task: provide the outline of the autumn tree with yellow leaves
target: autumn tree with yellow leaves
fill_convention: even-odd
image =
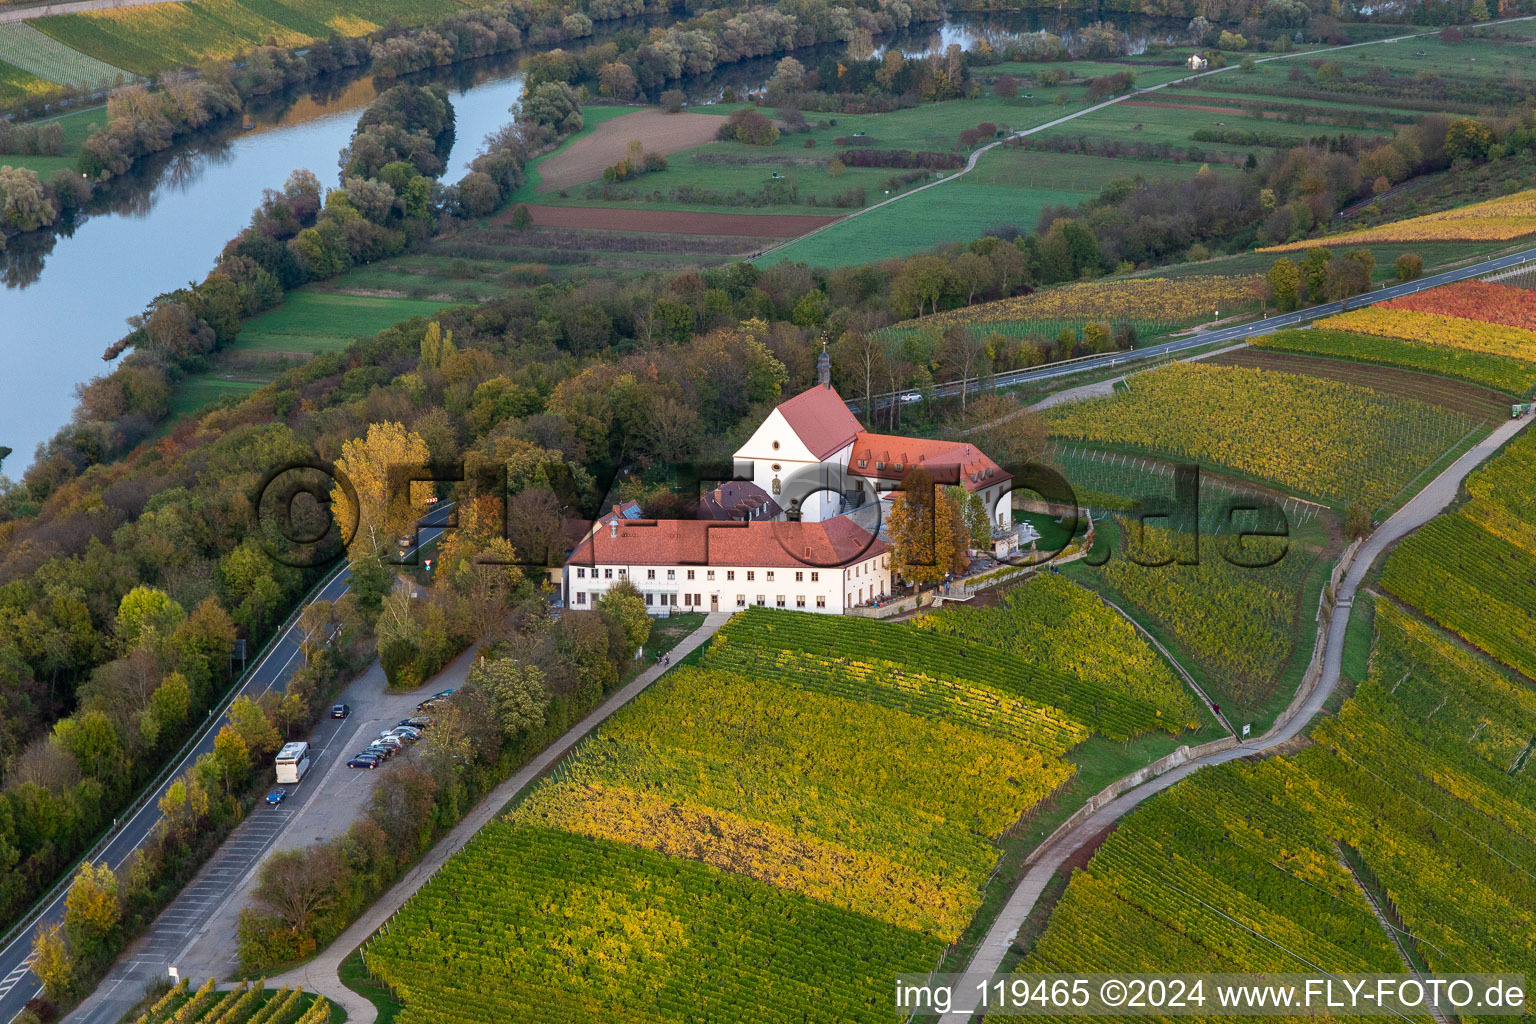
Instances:
[[[428,447],[421,437],[397,422],[372,423],[365,438],[352,439],[344,443],[338,466],[351,485],[351,490],[338,484],[331,493],[334,516],[344,531],[351,529],[348,543],[354,557],[377,551],[392,539],[410,530],[419,516],[418,506],[411,501],[410,486],[392,486],[391,473],[399,474],[407,467],[425,465],[429,459]]]

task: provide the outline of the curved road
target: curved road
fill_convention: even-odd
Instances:
[[[1382,525],[1362,545],[1340,584],[1335,612],[1330,620],[1323,655],[1323,672],[1316,687],[1303,701],[1293,703],[1267,733],[1236,747],[1189,762],[1121,795],[1041,850],[975,952],[965,974],[980,978],[997,972],[1014,939],[1050,878],[1072,854],[1145,800],[1165,790],[1204,766],[1219,764],[1269,751],[1303,733],[1334,692],[1340,677],[1345,634],[1355,593],[1375,560],[1399,540],[1439,514],[1455,498],[1463,478],[1532,422],[1530,417],[1505,422],[1433,480]],[[971,982],[957,985],[955,1009],[941,1018],[941,1024],[966,1024],[976,1011],[979,995]]]
[[[126,819],[117,823],[109,840],[90,854],[93,862],[105,861],[116,870],[144,843],[160,820],[158,804],[166,789],[204,753],[211,751],[217,731],[227,722],[226,709],[238,696],[258,697],[267,690],[283,688],[300,654],[300,637],[295,625],[291,623],[209,716],[201,732],[185,746],[170,772],[161,771],[147,800],[142,796]],[[38,924],[53,924],[62,920],[67,886],[61,885],[50,895],[41,910],[27,919],[27,924],[0,951],[0,1022],[12,1020],[42,988],[30,969],[32,940]],[[345,564],[331,574],[308,601],[335,601],[349,589],[350,571]],[[441,534],[441,528],[426,528],[446,522],[452,504],[445,504],[424,516],[416,545],[422,547]],[[335,724],[326,718],[314,731],[317,740],[326,741]]]

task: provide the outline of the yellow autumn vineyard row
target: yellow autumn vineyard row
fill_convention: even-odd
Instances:
[[[1507,241],[1536,232],[1536,188],[1488,201],[1424,216],[1341,234],[1260,248],[1258,252],[1291,252],[1320,247],[1376,243],[1447,241]]]
[[[1536,363],[1536,331],[1427,312],[1398,309],[1369,308],[1339,314],[1319,321],[1318,327],[1414,341],[1443,347],[1503,356]]]
[[[945,327],[958,324],[1036,319],[1066,319],[1187,321],[1212,317],[1217,311],[1259,301],[1260,276],[1211,276],[1180,279],[1149,278],[1080,283],[947,311],[908,323],[914,326]]]

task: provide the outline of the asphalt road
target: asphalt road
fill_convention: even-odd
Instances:
[[[136,811],[118,825],[107,846],[93,857],[117,869],[145,842],[160,819],[158,804],[166,789],[204,753],[211,752],[217,731],[228,722],[225,710],[237,696],[256,697],[272,689],[282,689],[299,662],[300,634],[292,625],[249,670],[243,683],[209,716],[210,724],[156,789],[151,799],[142,802]],[[39,923],[51,925],[62,920],[67,889],[60,890],[43,909],[40,918],[0,950],[0,1021],[10,1021],[42,988],[30,968],[32,940]],[[431,526],[446,522],[452,506],[447,503],[424,516],[416,545],[424,547],[443,532]],[[349,589],[350,571],[343,565],[310,600],[336,600]],[[326,719],[314,730],[312,742],[327,746],[345,722]],[[309,796],[302,782],[289,798],[295,812]],[[264,806],[250,817],[259,819]]]
[[[1222,342],[1240,342],[1344,311],[1342,303],[1332,302],[1240,325],[1208,331],[1141,349],[1082,358],[1068,362],[998,374],[986,385],[986,389],[998,389],[1070,375],[1086,371],[1124,366],[1130,371],[1136,363]],[[1536,247],[1509,255],[1377,290],[1347,299],[1350,310],[1453,282],[1478,277],[1536,260]],[[937,397],[960,395],[961,385],[956,382],[934,387],[933,394]],[[886,408],[894,396],[886,393],[875,401],[876,408]],[[973,394],[984,389],[981,383],[972,381],[967,389]]]

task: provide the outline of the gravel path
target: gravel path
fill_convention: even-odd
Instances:
[[[1382,525],[1361,546],[1340,584],[1334,613],[1329,623],[1321,679],[1311,692],[1293,702],[1266,734],[1236,747],[1188,762],[1118,797],[1059,837],[1040,853],[977,948],[966,973],[980,978],[997,972],[1014,939],[1053,874],[1069,857],[1146,799],[1171,787],[1203,766],[1219,764],[1273,750],[1303,733],[1336,689],[1340,675],[1345,634],[1355,593],[1374,561],[1398,541],[1439,514],[1453,501],[1464,478],[1533,421],[1527,417],[1505,422],[1433,480]],[[941,1018],[941,1024],[966,1024],[976,1010],[979,996],[971,983],[959,984],[955,1009]]]

